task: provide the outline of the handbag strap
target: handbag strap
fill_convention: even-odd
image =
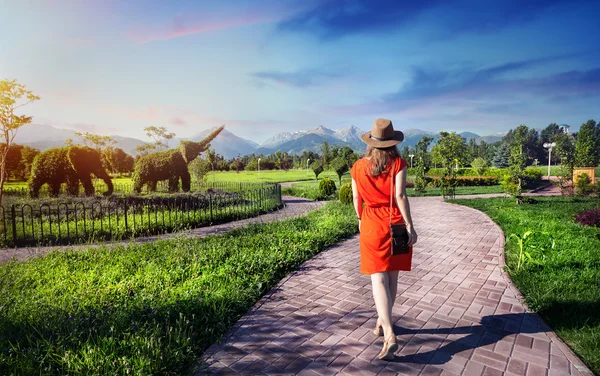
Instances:
[[[393,197],[395,174],[394,175],[396,159],[393,160],[391,168],[390,174],[391,172],[390,192],[390,211],[389,209],[390,214],[390,218],[389,222],[391,226],[392,222],[392,219]]]

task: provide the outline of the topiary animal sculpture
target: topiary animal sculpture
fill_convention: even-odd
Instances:
[[[103,167],[100,153],[96,150],[88,147],[74,146],[69,147],[53,148],[38,154],[33,161],[29,181],[30,196],[33,198],[38,198],[40,189],[44,184],[48,184],[50,189],[50,195],[54,197],[58,196],[62,182],[67,184],[67,193],[71,195],[77,195],[79,192],[79,181],[83,185],[86,195],[90,196],[96,194],[92,183],[91,174],[103,180],[106,184],[108,188],[104,195],[111,195],[113,191],[113,184],[110,177]]]
[[[208,149],[212,140],[224,129],[223,125],[211,133],[203,140],[199,142],[181,141],[179,147],[164,151],[156,152],[141,157],[135,162],[133,176],[134,191],[139,194],[144,184],[147,184],[149,191],[155,191],[158,182],[164,180],[168,180],[169,191],[174,192],[178,190],[179,180],[181,179],[182,190],[187,193],[190,189],[190,176],[187,165],[197,157],[202,152]]]

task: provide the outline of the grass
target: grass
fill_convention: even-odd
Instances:
[[[351,205],[331,204],[304,217],[268,224],[257,224],[222,235],[198,239],[185,238],[110,248],[87,249],[78,252],[52,253],[45,257],[18,263],[14,262],[0,266],[0,374],[141,375],[171,375],[189,372],[200,353],[219,338],[267,291],[286,275],[318,252],[356,232],[356,223]]]
[[[287,171],[271,170],[260,171],[260,177],[257,171],[242,171],[238,173],[234,171],[215,171],[214,176],[215,181],[255,182],[268,182],[272,183],[315,180],[315,173],[311,170],[302,169],[304,170],[289,170]],[[337,181],[337,176],[334,171],[324,171],[319,176],[319,178],[329,177]],[[206,182],[211,182],[213,179],[213,173],[209,172],[204,178]]]
[[[311,182],[303,182],[295,183],[290,187],[286,187],[282,188],[282,195],[287,195],[306,198],[314,200],[325,200],[332,197],[326,197],[319,192],[318,183],[314,181]],[[456,195],[488,194],[493,193],[504,193],[502,187],[498,185],[493,186],[471,187],[456,187]],[[441,196],[441,188],[428,188],[424,194],[419,194],[412,188],[408,188],[407,193],[409,197],[420,196]],[[343,178],[342,183],[351,182],[349,178]],[[339,184],[337,179],[335,179],[336,185],[339,190]],[[337,198],[337,193],[332,198]]]
[[[551,176],[559,176],[561,175],[560,166],[556,165],[552,165],[550,171]],[[548,167],[547,165],[543,166],[542,167],[541,165],[536,167],[543,173],[543,176],[547,176],[548,171]],[[595,167],[595,175],[596,177],[600,177],[600,166]]]
[[[600,374],[600,292],[600,228],[582,226],[572,220],[574,215],[584,210],[600,206],[597,199],[557,197],[537,198],[538,203],[530,205],[516,205],[514,199],[486,199],[458,200],[452,201],[483,211],[499,224],[507,237],[514,233],[521,238],[525,232],[530,230],[535,232],[529,243],[542,246],[541,250],[527,249],[533,260],[527,261],[521,269],[517,271],[518,255],[517,242],[511,239],[506,246],[506,258],[509,272],[512,280],[525,297],[528,307],[538,312],[550,326],[583,360],[596,374]],[[541,233],[550,233],[556,245],[552,248],[548,236]]]
[[[501,193],[505,193],[500,185],[494,185],[492,186],[482,186],[460,187],[456,187],[455,191],[455,195],[463,195],[484,194]],[[424,196],[441,196],[441,188],[426,188],[426,192],[422,194],[417,192],[414,189],[410,188],[406,190],[409,197]]]
[[[62,197],[36,200],[14,197],[6,197],[5,204],[14,203],[15,215],[8,209],[4,214],[4,218],[0,218],[0,245],[5,246],[50,245],[82,243],[110,240],[122,240],[128,238],[166,233],[251,217],[277,209],[280,205],[279,195],[275,185],[259,184],[259,187],[245,187],[237,193],[237,184],[233,184],[230,191],[217,190],[210,194],[199,192],[174,194],[157,194],[142,196],[128,196],[104,198]]]
[[[290,186],[292,187],[282,187],[282,195],[287,195],[306,198],[313,200],[321,200],[336,199],[340,188],[339,180],[336,175],[335,179],[331,179],[336,183],[336,192],[332,196],[328,197],[324,195],[318,190],[319,181],[301,182],[295,183]],[[342,184],[351,182],[351,178],[342,178]]]

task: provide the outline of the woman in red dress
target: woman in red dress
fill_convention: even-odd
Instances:
[[[393,359],[398,347],[393,329],[391,314],[397,291],[397,282],[399,271],[411,271],[412,246],[417,240],[417,235],[413,227],[406,191],[407,162],[399,156],[396,145],[404,139],[403,132],[394,131],[391,120],[379,118],[375,122],[371,131],[362,136],[363,141],[368,145],[365,156],[354,164],[351,171],[354,206],[359,220],[360,242],[360,272],[371,276],[373,294],[378,317],[374,334],[384,336],[384,345],[377,358],[389,360]],[[410,253],[391,256],[390,215],[393,223],[405,223],[409,236]],[[394,186],[392,208],[390,214],[390,199],[392,182]]]

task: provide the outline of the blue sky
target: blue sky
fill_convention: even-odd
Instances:
[[[552,122],[578,125],[591,118],[600,119],[600,2],[547,0],[521,1],[317,1],[313,0],[223,1],[184,1],[132,0],[126,1],[62,0],[26,1],[0,0],[0,78],[17,79],[43,99],[23,109],[37,123],[101,134],[115,134],[145,139],[143,128],[150,125],[164,126],[183,138],[222,123],[235,134],[260,143],[276,133],[306,129],[321,125],[334,129],[354,125],[367,131],[376,117],[389,117],[399,129],[471,131],[483,135],[505,131],[521,124],[541,128]]]

